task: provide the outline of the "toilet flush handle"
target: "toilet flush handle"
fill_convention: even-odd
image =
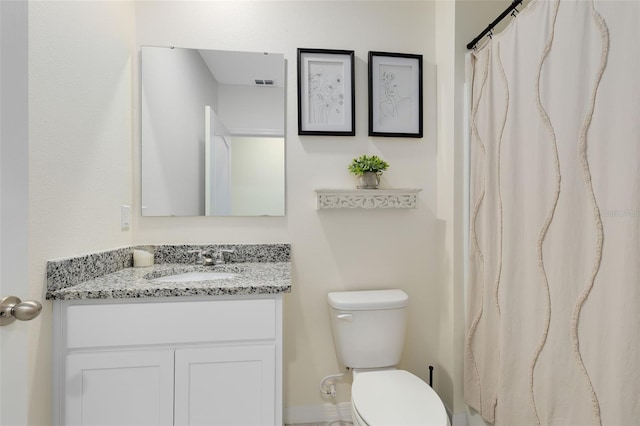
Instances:
[[[337,318],[341,320],[345,320],[351,322],[353,321],[353,315],[351,314],[339,314],[338,313]]]

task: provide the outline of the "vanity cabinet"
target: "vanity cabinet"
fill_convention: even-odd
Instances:
[[[61,425],[282,425],[282,300],[281,295],[264,296],[171,298],[109,301],[62,301],[54,303],[55,338],[54,353],[54,409],[55,423]]]

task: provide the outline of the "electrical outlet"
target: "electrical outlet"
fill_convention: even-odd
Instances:
[[[123,229],[127,229],[130,227],[131,217],[131,207],[128,205],[121,205],[121,228]]]

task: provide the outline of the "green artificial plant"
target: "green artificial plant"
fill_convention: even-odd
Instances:
[[[348,170],[352,173],[357,176],[362,176],[366,172],[371,172],[376,173],[379,177],[389,166],[389,164],[377,156],[375,155],[369,156],[364,155],[353,159],[351,163],[348,167]]]

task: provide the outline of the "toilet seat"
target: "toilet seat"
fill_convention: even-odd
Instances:
[[[449,422],[447,414],[442,402],[434,390],[426,383],[409,372],[402,370],[384,370],[382,371],[358,372],[354,375],[352,387],[352,404],[355,417],[364,422],[363,424],[374,426],[395,425],[424,425],[447,426]]]

